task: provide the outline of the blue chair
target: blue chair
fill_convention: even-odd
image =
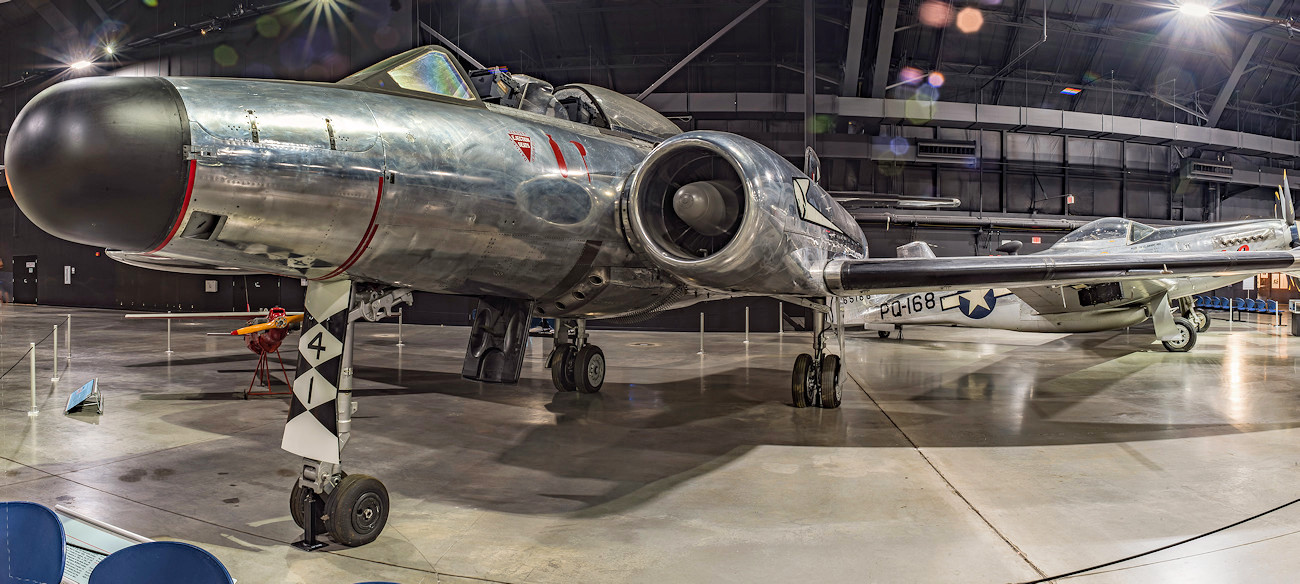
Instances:
[[[65,549],[66,540],[62,524],[54,512],[45,506],[30,502],[13,501],[0,503],[0,535],[5,543],[0,548],[0,584],[58,584],[62,579],[66,560]]]
[[[1268,309],[1271,314],[1276,314],[1281,313],[1277,302],[1273,300],[1268,300]]]
[[[1235,309],[1239,312],[1245,311],[1245,298],[1239,298],[1235,298]]]
[[[186,543],[161,541],[137,544],[120,550],[107,557],[95,567],[89,579],[89,584],[172,584],[182,582],[189,584],[233,584],[233,579],[223,565],[214,556],[202,549]]]
[[[1227,299],[1223,297],[1214,297],[1214,304],[1213,308],[1217,310],[1227,310]]]
[[[1245,298],[1242,304],[1241,310],[1248,312],[1256,312],[1256,301],[1253,299]]]

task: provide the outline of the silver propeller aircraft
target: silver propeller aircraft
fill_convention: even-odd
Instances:
[[[1163,270],[1138,279],[1090,284],[1063,285],[1053,284],[905,294],[860,296],[845,299],[845,325],[876,329],[882,338],[905,325],[946,325],[1032,332],[1076,333],[1104,331],[1133,326],[1151,318],[1157,338],[1169,352],[1186,352],[1196,345],[1197,333],[1209,330],[1209,315],[1195,308],[1192,297],[1239,282],[1240,276],[1217,276],[1170,278]],[[1159,254],[1163,253],[1203,255],[1207,252],[1282,251],[1300,247],[1295,211],[1286,174],[1276,194],[1282,218],[1154,228],[1125,218],[1103,218],[1084,225],[1035,256]],[[925,242],[915,242],[899,247],[899,256],[935,257]],[[1015,242],[1005,250],[1014,253],[1020,242]],[[1178,305],[1171,310],[1170,298]]]
[[[70,241],[110,248],[114,258],[136,265],[187,272],[237,269],[309,280],[292,401],[281,447],[304,458],[289,508],[305,532],[299,547],[313,549],[320,531],[345,545],[361,545],[377,538],[388,517],[388,493],[376,478],[343,472],[341,453],[351,436],[353,322],[387,317],[416,290],[480,298],[461,374],[485,382],[513,383],[519,379],[531,315],[559,319],[550,367],[557,390],[596,392],[605,380],[604,353],[587,337],[586,320],[639,315],[707,300],[744,295],[778,297],[814,309],[811,351],[795,358],[791,387],[794,405],[834,408],[841,401],[840,360],[827,350],[828,320],[841,295],[1052,284],[1102,286],[1137,278],[1248,274],[1294,268],[1299,258],[1291,252],[1197,252],[1108,255],[1078,253],[989,258],[868,258],[864,235],[848,213],[800,169],[757,142],[716,131],[681,132],[672,122],[633,99],[603,88],[578,84],[554,88],[541,80],[476,64],[470,73],[443,47],[423,47],[402,53],[335,83],[199,78],[84,78],[52,85],[27,104],[11,126],[4,160],[12,193],[24,214],[45,231]]]

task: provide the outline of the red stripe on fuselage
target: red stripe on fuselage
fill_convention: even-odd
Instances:
[[[345,262],[324,276],[310,279],[314,280],[326,280],[334,277],[348,270],[364,253],[369,246],[377,230],[375,223],[383,194],[384,184],[384,177],[380,176],[378,191],[373,210],[367,228],[355,249]]]
[[[191,160],[189,163],[189,170],[185,195],[181,209],[175,223],[164,240],[160,245],[145,253],[153,253],[159,251],[171,241],[179,229],[185,218],[186,214],[192,195],[196,174],[197,160]]]

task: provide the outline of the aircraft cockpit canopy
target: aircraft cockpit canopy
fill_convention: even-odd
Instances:
[[[1084,243],[1091,243],[1095,242],[1108,243],[1122,242],[1126,244],[1136,243],[1156,232],[1155,228],[1123,218],[1110,217],[1093,221],[1077,229],[1058,240],[1057,244]]]
[[[478,95],[468,82],[468,77],[451,55],[441,48],[429,46],[410,50],[375,64],[340,81],[339,84],[363,87],[378,91],[468,104],[481,105]]]
[[[606,88],[584,84],[571,84],[560,87],[554,95],[568,110],[571,120],[630,134],[652,141],[657,142],[681,133],[681,128],[651,108],[634,99]]]
[[[440,46],[427,46],[410,50],[375,64],[340,81],[340,85],[353,86],[373,91],[406,95],[481,107],[488,103],[607,129],[652,142],[658,142],[682,132],[678,126],[651,108],[625,95],[595,85],[573,84],[555,89],[549,82],[526,75],[512,74],[504,67],[493,67],[465,73],[455,57]]]

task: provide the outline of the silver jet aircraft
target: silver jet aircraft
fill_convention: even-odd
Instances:
[[[110,248],[112,257],[133,265],[195,273],[222,269],[275,274],[308,280],[296,379],[281,447],[304,458],[289,510],[304,530],[302,548],[313,549],[322,530],[343,545],[361,545],[376,539],[388,518],[388,494],[377,478],[342,471],[341,454],[351,435],[353,322],[386,317],[417,290],[479,298],[461,374],[487,383],[518,381],[531,315],[558,319],[556,348],[548,361],[557,390],[595,392],[604,384],[605,358],[586,332],[586,320],[640,315],[716,298],[749,295],[776,297],[814,309],[812,346],[794,362],[791,391],[795,406],[837,407],[841,399],[840,360],[827,348],[828,323],[841,295],[1057,284],[1105,285],[1160,273],[1168,276],[1241,275],[1293,268],[1298,257],[1290,252],[1197,252],[1108,255],[1079,253],[990,258],[868,258],[865,237],[850,215],[800,169],[757,142],[716,131],[681,132],[672,122],[631,98],[600,87],[577,84],[554,88],[541,80],[475,64],[471,72],[440,46],[407,51],[334,83],[198,78],[84,78],[52,85],[27,104],[11,127],[4,160],[12,193],[24,214],[45,231],[70,241]]]
[[[980,288],[948,292],[929,291],[909,294],[859,296],[845,299],[845,324],[878,330],[882,338],[905,325],[943,325],[1034,332],[1074,333],[1103,331],[1133,326],[1151,318],[1157,338],[1169,352],[1186,352],[1195,345],[1198,333],[1209,329],[1209,315],[1195,307],[1191,296],[1206,293],[1240,281],[1239,276],[1212,276],[1176,279],[1155,271],[1148,278],[1094,284],[1021,286],[1006,288]],[[1252,220],[1155,228],[1123,218],[1103,218],[1080,227],[1037,255],[1114,255],[1164,253],[1175,254],[1238,251],[1285,251],[1300,246],[1289,183],[1285,176],[1277,193],[1282,219]],[[899,256],[935,257],[926,243],[915,242],[899,247]],[[1169,299],[1175,300],[1176,308],[1170,308]]]

